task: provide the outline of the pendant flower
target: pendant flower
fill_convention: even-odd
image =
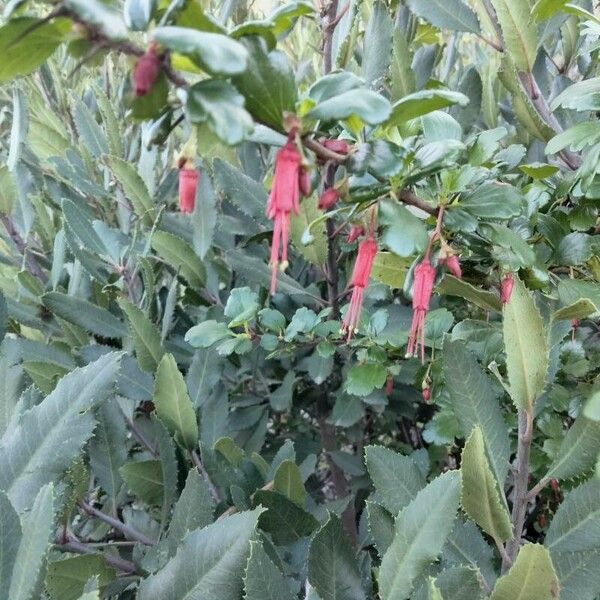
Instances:
[[[306,197],[310,196],[312,189],[312,184],[310,170],[306,166],[302,166],[300,170],[299,179],[299,185],[300,193],[302,197]]]
[[[446,267],[447,271],[451,273],[455,278],[462,279],[462,271],[459,258],[456,255],[452,254],[444,258],[440,259],[440,263]]]
[[[179,207],[182,213],[190,213],[194,211],[197,187],[199,179],[199,174],[197,170],[183,167],[179,171]]]
[[[287,142],[278,152],[276,157],[273,182],[267,205],[266,216],[274,222],[274,226],[270,261],[272,272],[270,293],[274,294],[276,290],[277,269],[284,271],[288,266],[287,251],[289,237],[290,213],[299,214],[299,183],[301,164],[301,156],[293,140],[296,133],[292,132]]]
[[[352,243],[365,233],[364,227],[360,225],[352,225],[348,234],[347,239],[347,243]]]
[[[347,340],[350,341],[353,335],[357,330],[364,298],[364,291],[368,284],[374,260],[377,253],[377,243],[374,238],[373,232],[359,244],[357,256],[351,280],[351,284],[353,287],[350,305],[342,320],[341,332],[347,334]]]
[[[137,97],[145,96],[150,92],[156,81],[160,73],[161,67],[161,62],[156,52],[156,48],[155,44],[151,44],[145,54],[138,59],[135,65],[132,76],[134,85],[135,95]]]
[[[339,198],[339,193],[337,189],[332,187],[324,190],[319,199],[318,206],[320,210],[326,211],[333,207]]]
[[[415,356],[420,346],[421,361],[425,362],[425,341],[424,326],[434,285],[436,273],[436,269],[432,266],[427,255],[416,267],[414,271],[414,275],[413,296],[412,300],[413,312],[412,322],[407,347],[407,356]]]

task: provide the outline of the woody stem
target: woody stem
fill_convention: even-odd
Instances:
[[[441,205],[437,213],[437,218],[436,225],[435,229],[430,236],[427,248],[424,257],[425,259],[429,259],[430,254],[434,243],[436,241],[440,238],[444,215],[445,210],[445,206]]]

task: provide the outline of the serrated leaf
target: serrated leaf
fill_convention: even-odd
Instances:
[[[394,534],[394,518],[391,513],[378,503],[367,500],[365,509],[367,512],[367,517],[369,526],[369,530],[376,548],[379,556],[382,557],[392,543]]]
[[[394,26],[387,7],[382,1],[376,1],[373,6],[372,12],[366,27],[363,48],[363,54],[361,66],[363,76],[369,87],[376,88],[382,87],[384,77],[390,64],[390,55],[389,48],[391,44]]]
[[[119,369],[120,353],[109,353],[85,367],[76,369],[61,379],[52,393],[40,404],[33,407],[23,415],[19,422],[9,429],[0,440],[0,489],[5,490],[17,510],[27,508],[40,487],[49,481],[57,480],[92,433],[95,420],[88,410],[107,398],[112,391]]]
[[[507,369],[512,399],[517,407],[532,413],[534,404],[536,400],[543,390],[549,363],[549,353],[547,337],[545,333],[542,319],[531,295],[519,278],[515,277],[514,286],[510,300],[505,306],[503,327]]]
[[[195,468],[189,471],[184,488],[174,508],[168,532],[168,543],[170,554],[174,555],[179,545],[188,532],[208,526],[213,521],[214,505],[207,486],[202,477]]]
[[[588,419],[584,415],[580,415],[563,439],[557,454],[544,478],[557,479],[569,479],[587,472],[591,471],[594,466],[600,451],[600,422]]]
[[[532,72],[536,57],[538,44],[536,27],[530,18],[531,9],[529,5],[518,0],[490,0],[495,10],[502,33],[506,50],[519,71],[528,73]]]
[[[504,502],[500,495],[498,485],[488,463],[486,455],[482,431],[479,427],[475,427],[466,442],[462,453],[461,466],[462,481],[461,494],[461,503],[466,514],[476,522],[484,532],[488,533],[492,538],[503,542],[512,537],[512,527],[509,515]]]
[[[21,353],[19,345],[9,338],[0,343],[0,436],[4,433],[13,416],[14,411],[24,386],[24,376],[21,364]]]
[[[267,509],[259,518],[259,527],[271,535],[275,544],[282,544],[291,543],[309,535],[317,528],[318,523],[314,517],[280,493],[260,490],[253,495],[253,507],[261,506]]]
[[[119,299],[119,306],[126,316],[133,342],[137,359],[140,366],[144,371],[151,372],[155,371],[164,353],[159,332],[157,328],[144,313],[141,309],[124,299]]]
[[[94,158],[98,159],[103,155],[108,153],[108,143],[105,135],[88,107],[82,100],[76,99],[73,111],[73,117],[76,129],[80,140],[90,152]]]
[[[438,286],[438,291],[443,294],[458,296],[464,298],[470,302],[481,308],[498,312],[502,311],[502,306],[499,296],[490,292],[480,289],[465,281],[456,278],[450,275],[446,274]]]
[[[478,18],[471,8],[460,0],[408,0],[408,6],[413,13],[429,22],[440,29],[448,29],[456,31],[463,31],[478,34],[480,30]]]
[[[379,575],[379,586],[382,600],[404,600],[410,596],[414,581],[440,553],[446,538],[451,531],[459,504],[460,490],[460,472],[450,471],[439,476],[418,493],[416,497],[401,511],[396,520],[394,539],[383,558]]]
[[[453,410],[465,438],[470,435],[474,428],[480,428],[489,460],[499,488],[502,489],[508,471],[510,448],[508,429],[504,421],[502,410],[489,380],[477,363],[476,359],[467,349],[463,341],[452,341],[448,338],[444,341],[443,352],[443,368],[447,391],[451,401]]]
[[[195,414],[183,377],[178,368],[174,358],[171,354],[165,354],[160,362],[156,373],[153,399],[158,417],[181,445],[189,450],[194,450],[198,442],[198,428]]]
[[[127,334],[126,326],[117,317],[107,310],[80,298],[57,292],[48,292],[41,297],[42,301],[45,306],[54,313],[65,320],[78,326],[87,331],[106,338],[121,338]]]
[[[124,481],[127,488],[132,494],[144,502],[152,505],[156,505],[160,504],[163,498],[164,486],[162,469],[160,460],[144,460],[136,462],[129,462],[119,468],[119,472]]]
[[[560,587],[547,549],[537,544],[526,544],[520,550],[514,563],[506,574],[498,579],[489,600],[558,600]]]
[[[109,156],[107,159],[108,164],[116,179],[121,186],[126,197],[132,204],[134,210],[138,217],[142,218],[146,225],[152,225],[152,218],[155,206],[146,185],[134,167],[128,162],[116,156]]]
[[[361,577],[353,549],[348,538],[343,529],[340,519],[335,514],[330,514],[327,522],[317,531],[310,544],[308,556],[308,580],[322,600],[366,600],[366,594],[362,586]]]
[[[426,482],[417,465],[411,457],[402,455],[382,446],[368,446],[365,450],[365,463],[376,490],[377,497],[383,506],[395,516],[414,499],[418,492],[425,487]]]
[[[588,298],[581,298],[575,302],[558,310],[553,313],[552,318],[555,320],[564,320],[583,319],[598,312],[599,308]]]
[[[261,508],[224,518],[204,528],[194,530],[185,537],[175,556],[161,570],[142,581],[138,593],[139,600],[182,600],[193,597],[205,600],[239,600],[242,590],[242,579],[249,551],[249,540],[254,533]]]
[[[481,185],[472,192],[462,196],[460,201],[459,206],[475,217],[487,219],[508,219],[519,214],[523,205],[523,198],[516,188],[508,184],[495,182],[486,182]]]
[[[116,512],[116,499],[123,482],[118,470],[125,462],[127,458],[127,448],[126,444],[127,432],[125,420],[118,407],[115,399],[103,404],[98,411],[97,418],[98,422],[88,449],[91,470],[109,499]]]
[[[215,385],[220,381],[225,362],[225,359],[215,352],[205,349],[199,349],[195,353],[190,367],[186,375],[186,382],[190,398],[194,407],[201,407],[205,402],[213,390]]]
[[[199,257],[203,259],[211,248],[214,237],[218,214],[215,192],[209,175],[206,171],[201,173],[196,195],[194,212],[191,216],[193,227],[193,242],[194,248]]]
[[[152,247],[161,258],[175,270],[179,272],[184,279],[193,287],[198,288],[202,288],[206,277],[206,270],[203,263],[188,243],[181,238],[165,231],[155,231],[152,237]]]
[[[275,565],[266,552],[261,542],[257,541],[250,541],[250,554],[244,578],[244,587],[245,593],[244,600],[296,600],[297,596],[293,591],[290,580],[283,575]]]
[[[64,199],[61,205],[64,219],[74,234],[86,249],[101,256],[107,255],[107,250],[104,244],[94,229],[85,211],[70,200]]]
[[[22,539],[21,523],[18,515],[5,493],[0,491],[0,577],[3,587],[0,591],[0,598],[3,600],[10,600],[7,595],[9,590],[9,583],[11,579],[18,549]]]
[[[22,535],[16,555],[10,585],[3,581],[3,590],[8,589],[7,599],[14,600],[29,600],[35,588],[39,574],[46,556],[54,523],[54,488],[52,483],[48,483],[39,489],[34,498],[30,498],[28,504],[32,503],[31,509],[22,519]]]
[[[274,484],[274,491],[279,492],[303,508],[305,502],[306,494],[301,474],[298,466],[292,460],[284,460],[278,467],[273,480]]]
[[[102,556],[95,554],[70,557],[51,562],[48,567],[45,584],[52,600],[77,600],[83,592],[87,582],[94,577],[98,586],[102,589],[112,581],[116,579],[116,572],[114,568],[108,566]]]

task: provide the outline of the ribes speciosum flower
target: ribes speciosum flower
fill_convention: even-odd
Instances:
[[[436,273],[436,269],[432,266],[427,254],[420,263],[414,268],[414,278],[412,304],[413,309],[412,322],[408,340],[407,351],[407,356],[415,356],[419,347],[421,352],[421,359],[424,363],[425,355],[425,320],[429,307],[434,285]]]
[[[431,389],[428,387],[426,387],[422,389],[422,395],[423,399],[427,404],[430,400],[431,396]]]
[[[287,143],[279,150],[276,157],[273,181],[267,205],[266,214],[269,219],[273,220],[274,224],[270,263],[272,271],[271,286],[271,295],[276,292],[277,269],[286,270],[288,263],[287,256],[291,213],[298,214],[299,210],[299,180],[301,164],[301,156],[293,140],[295,133],[293,132],[288,139]]]
[[[145,96],[150,92],[160,73],[161,67],[161,61],[157,54],[155,45],[151,44],[145,54],[138,59],[133,70],[133,80],[135,93],[136,97]]]
[[[339,198],[339,193],[337,189],[332,187],[327,189],[323,191],[319,198],[318,207],[321,210],[326,211],[333,207]]]
[[[347,241],[348,243],[352,243],[355,241],[365,233],[363,226],[359,225],[352,225],[348,234]]]
[[[357,330],[364,298],[364,291],[368,284],[374,260],[377,253],[377,243],[374,237],[374,231],[367,238],[360,242],[351,280],[351,285],[353,286],[350,304],[344,316],[341,329],[343,333],[347,334],[348,342]]]
[[[304,197],[310,196],[312,189],[312,184],[310,170],[305,166],[300,167],[299,180],[299,186],[300,194]]]
[[[199,178],[199,174],[196,169],[183,167],[179,171],[179,207],[182,213],[190,213],[194,211],[196,194]]]
[[[514,277],[512,273],[507,273],[502,280],[501,285],[501,300],[504,305],[508,303],[512,294],[514,283]]]
[[[441,258],[440,262],[454,277],[458,278],[462,278],[462,272],[459,258],[454,254],[450,254],[445,258]]]

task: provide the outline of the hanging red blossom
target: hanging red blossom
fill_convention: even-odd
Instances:
[[[335,188],[328,188],[320,195],[318,204],[318,208],[321,210],[326,211],[333,207],[339,198],[339,191]]]
[[[272,186],[267,205],[266,214],[269,219],[273,220],[274,224],[270,263],[272,271],[271,286],[271,295],[276,292],[277,269],[286,270],[288,263],[287,256],[291,213],[298,214],[299,210],[299,182],[301,163],[301,156],[293,140],[294,134],[290,134],[288,141],[277,153]]]
[[[304,197],[310,196],[312,189],[312,183],[311,179],[310,170],[306,166],[302,166],[300,170],[299,179],[299,186],[300,194]]]
[[[507,273],[504,277],[501,283],[501,300],[504,305],[508,303],[512,294],[514,283],[514,277],[512,273]]]
[[[451,254],[446,257],[441,259],[440,260],[440,264],[444,265],[451,274],[457,278],[462,279],[462,271],[459,258],[455,254]]]
[[[413,296],[412,300],[413,312],[412,322],[408,340],[407,351],[407,356],[415,356],[420,345],[422,363],[425,359],[425,320],[433,290],[435,280],[436,270],[431,264],[427,255],[415,268],[414,273]]]
[[[150,92],[160,73],[161,67],[161,62],[156,52],[156,46],[151,44],[146,53],[139,58],[136,63],[133,72],[133,80],[136,97],[145,96]]]
[[[199,174],[196,169],[182,168],[179,171],[179,207],[182,213],[190,213],[194,211],[197,187],[199,179]]]
[[[374,260],[377,253],[377,243],[374,238],[374,234],[373,233],[359,244],[357,256],[351,280],[351,284],[353,287],[350,305],[344,316],[341,329],[343,333],[347,334],[348,342],[357,330],[358,326],[364,298],[364,291],[368,284]]]
[[[347,241],[348,243],[352,243],[355,241],[365,233],[364,227],[357,225],[352,225],[348,234]]]

